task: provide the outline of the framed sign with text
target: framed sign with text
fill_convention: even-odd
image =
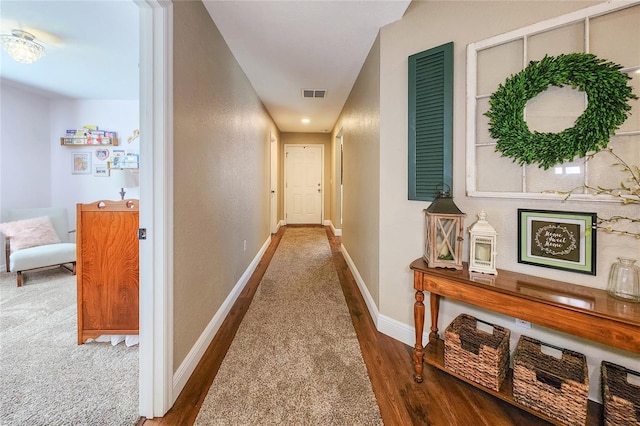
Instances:
[[[518,209],[518,262],[521,263],[570,271],[592,275],[596,275],[596,238],[597,214],[592,213]]]

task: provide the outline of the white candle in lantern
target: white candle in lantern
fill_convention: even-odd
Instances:
[[[475,249],[475,258],[478,260],[488,262],[490,261],[490,257],[491,255],[490,250],[490,246],[483,244],[476,244]]]

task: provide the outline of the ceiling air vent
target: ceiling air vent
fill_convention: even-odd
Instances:
[[[324,98],[326,97],[326,93],[327,91],[323,89],[302,89],[302,94],[304,98]]]

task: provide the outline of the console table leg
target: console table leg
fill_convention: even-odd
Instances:
[[[438,319],[439,313],[440,295],[432,293],[430,293],[430,300],[431,322],[431,331],[429,335],[429,340],[433,341],[438,339]]]
[[[423,359],[424,355],[422,341],[422,337],[424,326],[424,319],[425,309],[423,301],[424,301],[424,295],[423,291],[418,290],[415,295],[414,314],[414,319],[416,338],[416,343],[415,343],[413,356],[415,373],[414,378],[416,382],[421,383],[423,380]]]

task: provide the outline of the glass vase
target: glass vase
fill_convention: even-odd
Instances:
[[[636,260],[627,258],[618,258],[618,262],[612,264],[609,275],[607,290],[609,295],[618,299],[633,302],[640,302],[640,268],[635,265]]]

